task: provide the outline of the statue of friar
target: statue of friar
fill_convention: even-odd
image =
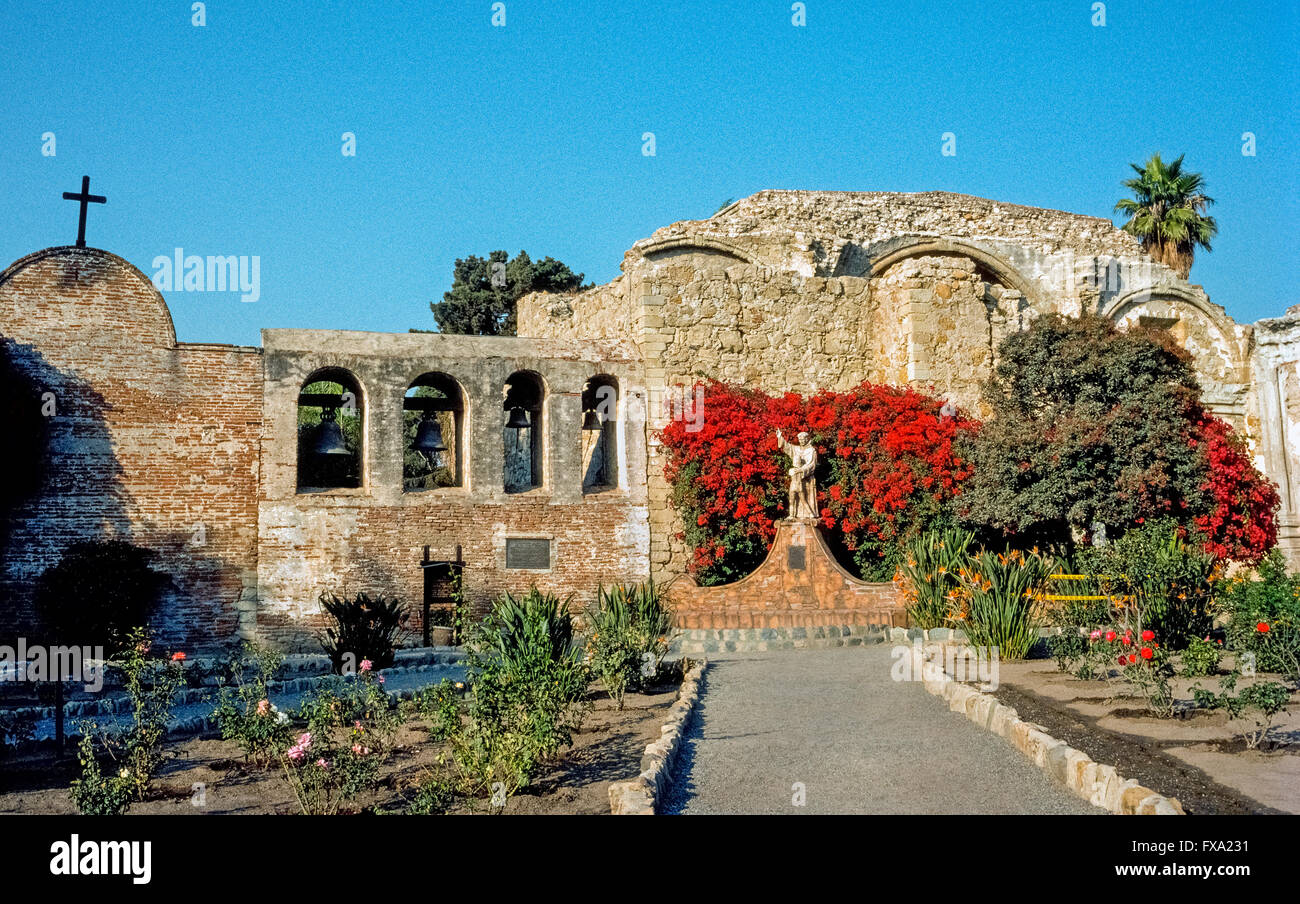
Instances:
[[[788,519],[817,519],[815,475],[814,474],[818,460],[816,449],[811,445],[809,434],[802,431],[797,434],[798,445],[787,443],[779,428],[776,435],[779,449],[791,457],[792,467],[787,471],[790,477]]]

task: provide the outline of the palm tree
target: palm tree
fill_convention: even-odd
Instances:
[[[1204,179],[1200,173],[1182,172],[1183,155],[1166,165],[1156,153],[1144,166],[1130,164],[1138,176],[1122,182],[1136,197],[1120,199],[1114,210],[1129,216],[1122,229],[1141,239],[1142,245],[1152,257],[1170,267],[1184,280],[1188,277],[1197,245],[1211,251],[1210,239],[1218,233],[1214,218],[1203,213],[1214,201],[1203,193]]]

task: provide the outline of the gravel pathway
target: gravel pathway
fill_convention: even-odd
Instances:
[[[713,661],[706,674],[704,690],[681,752],[663,812],[687,814],[758,813],[944,813],[1103,814],[1058,785],[1002,739],[974,726],[917,683],[891,681],[891,644],[864,647],[743,654]],[[802,787],[805,804],[796,806],[797,782]]]

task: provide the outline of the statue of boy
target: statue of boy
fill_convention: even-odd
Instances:
[[[815,478],[814,473],[817,463],[817,451],[810,443],[809,433],[801,431],[797,435],[798,445],[787,443],[779,428],[777,434],[778,445],[781,451],[790,456],[793,465],[788,471],[790,478],[788,513],[787,517],[791,519],[817,519]]]

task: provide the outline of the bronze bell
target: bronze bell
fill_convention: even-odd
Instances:
[[[421,453],[432,454],[446,451],[447,447],[444,442],[440,424],[437,419],[426,414],[420,420],[412,446],[413,450]]]
[[[323,457],[339,456],[351,454],[345,443],[342,431],[336,419],[336,410],[332,408],[327,408],[322,411],[321,421],[318,427],[314,444],[312,450],[313,455]]]
[[[511,409],[506,425],[507,428],[516,429],[525,429],[531,426],[528,414],[523,408],[517,407]]]
[[[581,430],[586,431],[596,431],[601,429],[602,425],[595,409],[589,409],[584,412],[584,417]]]

